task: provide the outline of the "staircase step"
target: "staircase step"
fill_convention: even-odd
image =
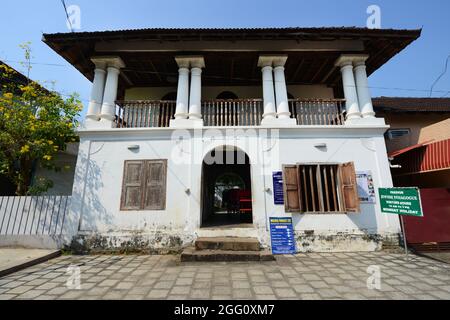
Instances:
[[[260,245],[258,239],[254,238],[246,237],[200,237],[195,242],[195,248],[198,250],[215,250],[238,251],[260,251]]]
[[[197,250],[194,248],[186,248],[181,255],[181,262],[190,262],[227,261],[271,261],[276,260],[269,250],[259,251],[244,251],[222,250]]]

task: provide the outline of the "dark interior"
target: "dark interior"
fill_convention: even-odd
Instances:
[[[217,161],[211,164],[211,161],[204,160],[202,170],[202,227],[232,226],[237,225],[250,224],[253,222],[252,213],[251,190],[251,181],[250,164],[248,156],[241,151],[235,150],[212,150],[209,155]]]

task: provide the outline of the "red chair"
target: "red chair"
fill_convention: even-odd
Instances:
[[[249,220],[244,217],[250,216],[251,218],[252,214],[252,202],[251,191],[249,190],[239,190],[238,194],[239,202],[239,209],[240,217],[245,219],[243,220]]]

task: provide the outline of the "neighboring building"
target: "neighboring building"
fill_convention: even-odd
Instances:
[[[377,115],[384,117],[391,127],[386,136],[386,143],[391,161],[394,186],[399,187],[419,187],[420,191],[424,217],[404,217],[405,228],[409,245],[419,251],[450,250],[450,98],[394,98],[383,97],[372,99]]]
[[[53,187],[46,192],[47,195],[71,195],[75,168],[78,150],[78,144],[73,144],[68,144],[68,147],[66,151],[58,153],[55,163],[62,168],[67,167],[59,171],[50,170],[40,167],[37,163],[34,167],[33,176],[47,177],[53,181]],[[13,76],[6,79],[0,76],[0,95],[4,85],[12,83],[17,89],[16,94],[20,94],[19,86],[25,86],[34,81],[0,60],[0,65],[4,65],[13,70]],[[16,186],[6,177],[0,174],[0,196],[14,196],[16,191]],[[50,93],[46,88],[39,86],[42,91]]]
[[[390,128],[386,134],[386,142],[388,153],[392,160],[392,164],[401,166],[401,168],[393,168],[392,172],[395,186],[416,186],[422,188],[450,188],[450,98],[403,98],[381,97],[372,99],[377,116],[384,117]]]
[[[91,98],[85,122],[79,130],[80,144],[71,205],[71,212],[79,215],[77,237],[79,244],[104,249],[112,249],[130,245],[152,249],[185,247],[200,237],[256,237],[263,246],[270,247],[269,217],[292,217],[298,251],[363,251],[380,249],[384,244],[398,243],[400,228],[397,216],[383,215],[374,192],[380,187],[391,187],[392,183],[384,136],[388,128],[383,118],[375,118],[367,77],[420,36],[420,30],[371,30],[363,28],[262,28],[258,29],[151,29],[55,34],[45,34],[42,40],[93,82]],[[277,177],[281,170],[283,178],[281,185]],[[226,162],[213,161],[225,157]]]

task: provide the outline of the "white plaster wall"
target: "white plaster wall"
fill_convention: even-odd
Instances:
[[[225,91],[230,91],[236,94],[240,99],[249,98],[262,98],[262,86],[215,86],[213,87],[202,87],[202,100],[210,100],[215,99],[221,93]],[[125,95],[125,100],[160,100],[168,93],[177,91],[177,87],[137,87],[126,90]],[[325,99],[334,97],[333,89],[323,85],[293,85],[288,87],[288,92],[294,96],[294,98],[320,98]]]
[[[204,155],[214,148],[225,145],[236,146],[247,153],[252,164],[251,168],[254,220],[254,229],[236,231],[240,236],[257,234],[263,244],[269,245],[268,220],[269,216],[292,216],[295,229],[299,234],[313,230],[316,235],[344,234],[355,235],[373,234],[386,235],[398,234],[400,230],[397,216],[381,215],[378,200],[376,204],[361,204],[361,213],[324,215],[310,214],[286,214],[283,206],[274,206],[272,194],[272,171],[281,170],[282,165],[304,162],[354,162],[357,170],[372,170],[376,190],[380,187],[392,186],[383,133],[387,128],[351,127],[334,128],[318,126],[314,128],[298,127],[276,131],[279,136],[273,140],[264,137],[265,129],[251,129],[252,139],[245,138],[245,128],[227,132],[219,128],[206,132],[202,130],[185,130],[180,133],[185,139],[172,138],[173,129],[167,128],[157,128],[114,130],[85,133],[81,132],[81,141],[72,200],[72,210],[80,212],[81,218],[79,232],[121,236],[126,237],[133,233],[145,234],[149,237],[157,232],[178,236],[187,243],[206,231],[200,228],[201,178],[201,165]],[[138,159],[168,159],[168,171],[166,211],[120,211],[120,201],[124,161]],[[317,143],[325,143],[328,147],[322,151],[313,146]],[[222,236],[224,231],[208,231],[208,235]],[[362,245],[361,250],[374,250],[376,245]],[[140,145],[139,151],[128,151],[129,145]],[[347,238],[337,250],[348,250]],[[184,156],[189,160],[185,163],[180,163]],[[263,170],[263,166],[271,163],[269,167]],[[190,160],[193,156],[194,165]]]

